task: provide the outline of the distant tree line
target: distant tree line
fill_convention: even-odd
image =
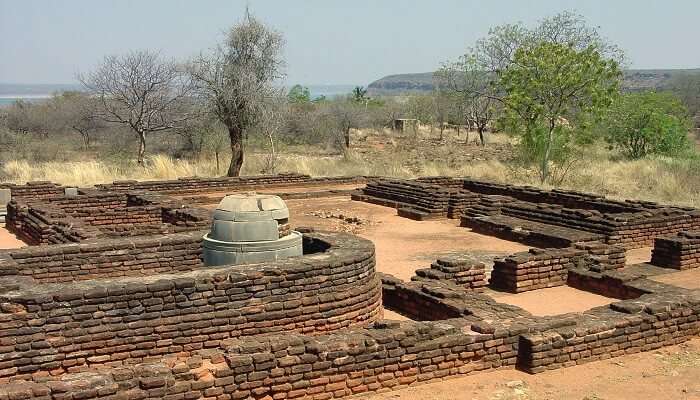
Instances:
[[[500,130],[513,134],[518,140],[522,162],[536,167],[541,181],[556,184],[586,147],[601,140],[626,157],[637,158],[652,154],[679,155],[691,150],[688,132],[692,127],[691,116],[700,114],[700,75],[682,74],[673,79],[670,92],[620,93],[621,71],[626,62],[624,53],[576,14],[567,12],[545,19],[533,27],[513,23],[492,28],[486,36],[476,41],[463,56],[445,63],[436,74],[432,93],[392,97],[375,97],[360,85],[344,96],[314,98],[308,88],[297,84],[286,92],[280,85],[284,75],[283,36],[247,12],[214,48],[186,61],[167,60],[155,51],[143,50],[105,57],[96,69],[79,77],[86,91],[61,93],[42,103],[18,102],[0,112],[0,122],[13,136],[9,140],[0,134],[0,144],[12,142],[16,149],[25,137],[51,138],[61,134],[79,137],[83,152],[95,151],[95,141],[133,149],[136,163],[143,165],[152,145],[183,157],[214,156],[218,167],[225,152],[231,156],[226,175],[239,176],[249,143],[266,148],[269,155],[263,172],[274,172],[279,145],[321,145],[342,152],[352,147],[352,132],[356,129],[392,127],[396,118],[417,119],[442,141],[446,126],[465,133],[467,143],[473,130],[478,144],[488,146],[489,132]]]

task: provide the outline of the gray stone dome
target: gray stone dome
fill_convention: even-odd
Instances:
[[[222,199],[213,213],[213,219],[211,231],[204,238],[204,260],[206,265],[218,265],[252,263],[279,259],[302,254],[302,241],[301,234],[291,231],[289,225],[289,211],[284,201],[279,196],[251,193],[229,195]]]

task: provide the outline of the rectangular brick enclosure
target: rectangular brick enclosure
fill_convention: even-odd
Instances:
[[[126,181],[78,189],[76,194],[50,182],[6,186],[13,198],[8,205],[7,228],[31,246],[0,252],[0,399],[289,399],[296,398],[329,399],[400,388],[503,368],[516,368],[533,374],[681,343],[700,335],[700,293],[649,278],[700,267],[700,210],[638,201],[618,201],[591,194],[498,184],[463,178],[433,177],[405,180],[364,177],[317,178],[293,174],[238,178],[196,178],[146,182]],[[375,270],[375,244],[352,234],[303,230],[304,256],[255,264],[208,267],[202,262],[202,238],[211,224],[210,211],[188,203],[233,192],[275,188],[299,198],[328,195],[330,185],[350,185],[333,194],[394,208],[398,216],[421,221],[414,224],[446,224],[440,220],[455,219],[449,229],[464,229],[536,247],[518,254],[485,257],[456,249],[425,263],[408,282]],[[568,286],[606,297],[610,300],[586,311],[539,317],[522,308],[496,300],[529,292],[557,286]],[[628,265],[625,250],[653,246],[651,262]],[[409,319],[400,321],[381,319],[384,307]]]
[[[6,227],[27,243],[33,245],[44,244],[75,243],[102,237],[120,237],[150,235],[160,233],[180,232],[205,228],[209,225],[208,210],[186,207],[183,203],[158,195],[144,193],[112,192],[104,192],[93,190],[83,190],[76,196],[68,196],[61,194],[42,195],[41,197],[16,197],[9,203]]]

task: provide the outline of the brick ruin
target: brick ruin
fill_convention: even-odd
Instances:
[[[189,179],[159,182],[117,182],[67,194],[64,187],[45,182],[25,185],[3,185],[12,191],[6,226],[31,246],[20,249],[0,250],[0,399],[232,399],[339,398],[362,393],[396,389],[427,382],[503,368],[518,368],[532,374],[681,343],[700,334],[700,292],[651,280],[654,276],[700,266],[700,210],[644,202],[611,200],[594,195],[438,177],[406,181],[363,177],[318,179],[296,174],[247,178]],[[396,208],[399,216],[420,220],[452,218],[474,231],[534,246],[530,251],[494,259],[493,271],[468,253],[441,257],[406,282],[375,271],[374,244],[355,235],[302,229],[304,256],[255,265],[204,267],[200,240],[211,222],[209,211],[192,206],[199,196],[230,190],[244,191],[269,185],[280,189],[306,186],[297,196],[325,196],[324,185],[368,182],[362,191],[342,190],[354,199]],[[614,298],[614,303],[582,312],[540,318],[521,308],[496,301],[487,291],[521,292],[564,285]],[[626,265],[625,250],[654,245],[650,264]],[[382,320],[382,306],[412,319],[405,321]]]
[[[38,196],[14,196],[8,206],[6,225],[8,230],[30,245],[69,243],[79,243],[86,240],[107,237],[121,237],[171,233],[203,229],[210,223],[207,210],[188,207],[183,203],[160,195],[141,192],[117,193],[88,190],[79,190],[77,195],[71,196],[63,194],[43,193]]]

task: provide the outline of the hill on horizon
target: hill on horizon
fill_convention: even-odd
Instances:
[[[411,93],[423,93],[433,90],[433,78],[434,72],[425,72],[423,73],[413,73],[389,75],[374,81],[368,85],[368,91],[374,95],[395,95]],[[631,91],[646,90],[660,90],[667,89],[674,78],[682,74],[700,74],[700,68],[694,69],[632,69],[624,71],[623,85],[623,90]]]

